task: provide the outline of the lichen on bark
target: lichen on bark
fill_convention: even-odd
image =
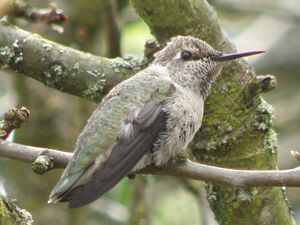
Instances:
[[[5,69],[10,69],[18,73],[24,74],[37,80],[49,87],[94,101],[98,102],[113,86],[137,72],[147,64],[147,61],[141,58],[130,57],[124,58],[118,58],[112,59],[96,56],[63,46],[42,38],[38,35],[27,32],[6,23],[0,22],[0,29],[1,33],[0,40],[0,66]]]
[[[8,199],[2,196],[0,196],[0,224],[7,225],[29,225],[33,224],[33,222],[31,214],[24,209],[19,208],[16,204],[16,200]]]

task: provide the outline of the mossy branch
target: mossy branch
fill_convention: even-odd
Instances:
[[[75,50],[42,38],[38,35],[27,32],[11,25],[3,18],[0,23],[0,67],[7,69],[12,70],[18,73],[35,79],[41,82],[45,85],[67,93],[98,102],[111,88],[121,81],[127,78],[141,69],[146,63],[145,59],[132,57],[111,59],[97,56]]]

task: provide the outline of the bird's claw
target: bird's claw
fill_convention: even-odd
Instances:
[[[128,174],[127,176],[129,180],[134,180],[136,175],[134,174]]]
[[[185,163],[188,158],[188,154],[186,152],[182,152],[178,154],[174,157],[176,158],[173,158],[172,163],[173,164],[178,165],[176,164],[181,164]]]

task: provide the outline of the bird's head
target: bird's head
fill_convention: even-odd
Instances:
[[[208,44],[200,39],[189,36],[178,36],[172,38],[165,48],[155,54],[153,64],[157,64],[166,67],[170,73],[171,78],[184,86],[201,91],[206,96],[212,83],[218,76],[222,68],[223,62],[243,57],[261,53],[264,51],[256,51],[237,53],[231,53],[229,54],[218,51],[214,49]]]

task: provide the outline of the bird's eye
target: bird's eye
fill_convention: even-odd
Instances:
[[[186,60],[190,59],[192,57],[192,53],[189,51],[185,50],[181,52],[181,59]]]

